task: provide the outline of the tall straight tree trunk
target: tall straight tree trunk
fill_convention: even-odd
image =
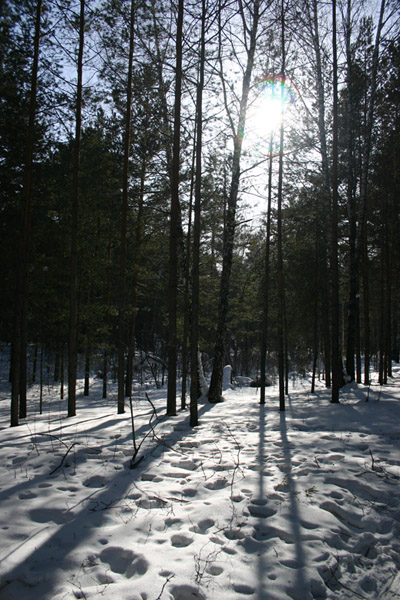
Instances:
[[[34,42],[34,52],[32,68],[31,85],[25,160],[21,213],[21,227],[19,245],[19,259],[16,286],[15,306],[12,345],[11,352],[11,426],[17,426],[19,422],[19,417],[24,418],[26,414],[26,368],[27,326],[28,278],[29,245],[30,241],[31,219],[32,180],[33,170],[34,130],[36,107],[41,21],[42,0],[38,0],[36,7]]]
[[[42,343],[41,347],[40,358],[40,386],[39,407],[39,413],[42,414],[43,412],[43,374],[44,354],[44,347]]]
[[[128,199],[129,175],[130,135],[132,104],[132,73],[133,63],[135,2],[131,0],[130,11],[129,39],[128,74],[127,81],[124,144],[121,217],[120,238],[119,295],[118,336],[118,406],[117,410],[119,415],[125,412],[125,346],[127,322],[126,315],[126,261],[127,229]]]
[[[316,372],[319,352],[319,326],[320,322],[319,317],[320,287],[320,214],[318,201],[316,201],[315,212],[316,216],[315,225],[315,271],[314,290],[315,288],[314,297],[314,313],[313,317],[314,321],[313,332],[313,359],[312,374],[311,393],[315,393]]]
[[[182,83],[182,47],[184,8],[184,0],[179,0],[176,39],[175,97],[174,104],[174,118],[173,151],[171,177],[171,199],[170,222],[169,265],[168,310],[168,379],[167,402],[167,415],[176,415],[176,387],[177,365],[177,309],[178,263],[179,205],[180,154],[181,103]]]
[[[192,254],[191,250],[192,236],[192,223],[193,203],[195,176],[196,142],[197,136],[197,128],[195,124],[193,145],[191,171],[191,179],[189,199],[188,218],[186,241],[185,272],[184,305],[184,314],[182,350],[182,379],[181,402],[181,409],[184,410],[186,406],[187,383],[189,359],[190,355],[190,344],[188,343],[190,335],[191,319],[190,292],[191,294],[191,266]]]
[[[364,385],[370,385],[370,364],[371,342],[370,309],[369,275],[369,261],[367,247],[367,242],[365,239],[362,244],[362,263],[361,267],[362,277],[363,303],[363,308],[364,350]],[[367,235],[367,231],[365,228],[364,232],[365,238]]]
[[[75,140],[74,155],[73,178],[73,191],[71,217],[71,242],[70,265],[70,303],[69,326],[68,367],[68,417],[76,415],[76,389],[77,367],[77,339],[78,335],[77,326],[78,314],[77,316],[78,296],[78,226],[79,192],[80,151],[81,141],[82,101],[82,83],[84,36],[85,20],[85,0],[80,0],[79,45],[78,54],[77,77],[77,90],[75,120]]]
[[[316,63],[316,72],[315,70],[318,104],[318,111],[317,120],[320,144],[321,162],[321,166],[323,181],[323,214],[329,215],[331,203],[331,192],[330,175],[327,144],[325,99],[324,86],[324,76],[322,62],[322,51],[320,42],[318,4],[317,0],[313,0],[312,5],[312,11],[308,19],[310,23],[312,39]],[[327,282],[328,277],[327,273],[321,272],[321,281],[323,285],[321,292],[321,300],[328,308],[322,316],[322,330],[324,341],[324,352],[325,374],[326,387],[331,387],[331,339],[329,318],[330,320],[329,292]],[[328,262],[327,250],[323,247],[321,250],[321,265],[326,271]],[[308,4],[306,1],[305,8],[308,12]],[[329,227],[327,220],[327,228]]]
[[[260,404],[265,404],[266,370],[266,358],[268,334],[269,301],[270,265],[271,220],[272,198],[272,177],[273,155],[273,133],[271,133],[269,155],[268,178],[268,190],[267,213],[265,248],[264,271],[264,280],[263,291],[264,297],[263,316],[261,336],[260,384]]]
[[[63,400],[64,398],[64,347],[61,348],[60,367],[60,399]]]
[[[367,249],[368,237],[368,218],[367,194],[369,171],[369,166],[372,143],[372,133],[378,69],[380,41],[385,10],[386,0],[381,0],[380,10],[375,39],[373,57],[371,77],[370,94],[366,118],[366,124],[364,140],[362,151],[362,161],[360,183],[360,194],[359,213],[358,220],[359,224],[357,240],[357,248],[358,258],[361,262],[363,285],[363,297],[364,345],[364,384],[369,385],[370,341],[369,300],[368,247]]]
[[[143,222],[144,194],[147,165],[146,155],[142,159],[140,182],[139,201],[135,231],[135,255],[132,267],[131,296],[130,313],[129,342],[127,361],[126,386],[126,397],[132,397],[133,366],[135,350],[136,319],[138,308],[137,295],[138,297],[138,286],[142,246],[143,228]]]
[[[353,102],[353,66],[351,44],[351,25],[352,7],[351,0],[347,0],[347,10],[345,26],[346,57],[347,63],[347,104],[346,108],[347,126],[347,150],[348,154],[347,165],[347,202],[349,225],[349,294],[347,320],[346,372],[352,382],[355,378],[355,366],[354,362],[356,349],[360,345],[356,338],[359,331],[359,327],[357,322],[359,318],[359,273],[356,249],[357,229],[357,216],[355,196],[354,173],[354,148],[353,139],[354,135],[353,128],[354,119]]]
[[[190,410],[190,425],[194,426],[198,425],[199,374],[198,362],[199,342],[199,271],[200,267],[201,199],[202,167],[202,149],[203,111],[202,106],[204,82],[205,48],[206,1],[202,0],[199,78],[197,89],[196,104],[196,128],[197,132],[196,147],[195,199],[194,208],[193,241],[192,286],[191,319],[191,337],[190,341],[191,367]]]
[[[282,55],[281,78],[281,112],[280,139],[278,177],[277,220],[277,276],[278,298],[278,367],[279,389],[279,403],[280,411],[285,411],[285,362],[284,339],[284,314],[285,310],[284,291],[283,256],[282,212],[283,192],[283,156],[284,134],[285,104],[286,51],[285,46],[285,22],[284,5],[282,0],[281,7],[281,49]]]
[[[389,206],[389,198],[385,196],[383,200],[383,229],[382,233],[383,241],[382,246],[383,262],[382,271],[384,279],[382,283],[383,296],[382,307],[383,312],[382,327],[382,347],[384,359],[383,368],[383,384],[387,384],[387,379],[392,376],[391,365],[391,334],[392,312],[391,307],[392,301],[391,294],[392,296],[391,259],[390,226],[389,217],[390,213]]]
[[[32,365],[32,383],[33,385],[36,381],[37,367],[37,360],[38,348],[37,344],[35,344],[34,351],[34,353]]]
[[[84,396],[89,396],[90,388],[90,378],[91,356],[91,349],[89,345],[86,349],[85,364],[84,385]]]
[[[361,241],[366,238],[364,231],[367,227],[367,193],[369,170],[370,157],[372,145],[372,136],[374,113],[377,84],[377,78],[379,58],[379,52],[381,35],[385,10],[385,4],[386,0],[381,0],[380,11],[374,45],[374,49],[372,63],[370,94],[366,118],[366,124],[364,140],[364,144],[362,150],[362,163],[360,183],[360,192],[359,223],[360,223],[358,241],[358,247],[361,248]]]
[[[251,29],[246,27],[246,31],[249,31],[250,39],[247,54],[247,63],[243,78],[241,99],[240,103],[238,125],[234,135],[234,148],[232,162],[232,173],[223,238],[223,261],[221,278],[217,328],[214,355],[213,367],[208,397],[210,403],[221,401],[225,346],[226,326],[229,302],[230,282],[233,255],[237,200],[240,180],[240,163],[242,148],[242,143],[246,120],[248,99],[253,68],[259,17],[259,0],[254,0],[253,4]],[[224,95],[228,116],[230,114],[225,93]],[[245,24],[245,18],[241,4],[242,20]]]
[[[333,130],[332,153],[332,194],[331,223],[331,251],[332,305],[332,330],[331,334],[332,354],[332,388],[331,403],[339,403],[339,390],[341,382],[340,365],[340,325],[339,302],[339,277],[338,254],[338,110],[337,51],[336,28],[336,0],[332,1],[332,36],[333,58]]]
[[[109,318],[111,301],[111,247],[112,245],[111,234],[110,232],[107,252],[108,256],[107,275],[106,297],[107,307],[107,323]],[[102,397],[107,399],[107,385],[108,381],[109,359],[109,349],[107,343],[104,345],[103,356],[103,384]]]

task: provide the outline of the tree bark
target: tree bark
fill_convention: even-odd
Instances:
[[[332,351],[332,386],[331,403],[339,403],[339,391],[341,383],[340,364],[340,325],[339,302],[339,276],[338,253],[338,77],[337,54],[336,23],[336,0],[332,1],[332,26],[333,68],[333,116],[332,165],[332,198],[331,221],[331,256],[332,300],[332,319],[331,323],[332,329],[331,337]]]
[[[308,18],[310,23],[312,40],[315,55],[316,65],[316,81],[318,104],[318,111],[317,120],[319,136],[321,160],[321,166],[323,182],[323,214],[329,215],[331,208],[331,191],[330,174],[327,144],[325,98],[322,59],[322,54],[319,31],[319,22],[318,5],[317,0],[313,0],[312,7],[312,12]],[[329,303],[328,277],[327,273],[321,273],[321,282],[323,282],[322,295],[322,301],[327,308],[322,316],[322,329],[324,341],[324,350],[325,380],[327,389],[331,387],[331,346],[330,324],[329,322],[331,310]],[[326,271],[328,262],[327,250],[323,246],[321,249],[321,263]],[[305,3],[305,9],[308,10],[308,3]],[[327,230],[329,227],[327,219],[326,224]]]
[[[174,121],[173,150],[171,180],[170,238],[169,249],[169,275],[168,298],[168,378],[167,401],[167,415],[176,415],[176,387],[177,365],[177,304],[178,270],[179,198],[180,160],[180,142],[182,75],[182,40],[183,34],[184,0],[179,0],[176,39],[175,97],[174,106]]]
[[[268,180],[268,190],[267,213],[265,248],[264,271],[264,280],[263,291],[264,297],[263,316],[261,336],[261,349],[260,372],[260,404],[265,404],[266,370],[266,358],[268,333],[269,300],[270,266],[270,253],[271,231],[272,186],[272,175],[273,153],[273,133],[271,133],[269,155]]]
[[[283,198],[283,147],[284,143],[285,93],[286,61],[285,34],[285,17],[283,0],[281,6],[281,47],[282,55],[281,78],[281,114],[280,137],[278,177],[277,212],[277,280],[278,302],[278,367],[279,389],[279,402],[280,412],[285,411],[285,361],[284,338],[284,316],[285,310],[284,287],[283,256],[282,208]]]
[[[90,386],[90,377],[91,355],[91,350],[89,346],[88,346],[86,350],[85,365],[84,387],[84,396],[89,396]]]
[[[188,367],[190,363],[190,345],[188,341],[190,337],[191,309],[190,303],[191,285],[191,264],[192,222],[193,204],[195,173],[196,143],[197,130],[195,125],[192,155],[191,174],[191,179],[188,214],[188,222],[186,240],[185,273],[184,304],[184,319],[183,330],[182,353],[182,379],[181,402],[181,408],[183,411],[186,407]]]
[[[202,147],[203,113],[202,106],[204,82],[205,50],[206,1],[202,0],[200,51],[199,78],[197,89],[196,104],[196,129],[197,133],[196,146],[195,200],[194,205],[193,246],[192,281],[191,324],[191,338],[190,342],[191,366],[190,411],[190,426],[198,426],[199,371],[198,366],[199,338],[199,280],[200,258],[201,208],[202,159]]]
[[[25,159],[21,214],[21,225],[19,245],[19,260],[17,273],[13,332],[11,352],[11,426],[18,426],[20,418],[26,417],[26,372],[27,330],[28,284],[28,270],[31,223],[31,212],[34,144],[34,131],[36,107],[40,41],[42,0],[38,0],[36,7],[34,42],[34,52],[32,68],[31,85]]]
[[[129,45],[128,68],[126,99],[125,127],[124,134],[124,152],[123,169],[120,243],[119,304],[118,327],[118,405],[117,411],[120,415],[125,412],[125,358],[126,336],[127,321],[126,316],[126,275],[127,231],[128,198],[129,180],[130,133],[132,106],[132,80],[134,37],[135,1],[131,0],[130,11],[129,34]]]
[[[383,26],[383,22],[386,0],[381,0],[380,11],[374,45],[373,60],[372,64],[370,97],[367,110],[364,143],[362,151],[362,160],[360,184],[360,194],[359,215],[358,220],[359,224],[357,242],[358,257],[362,264],[364,320],[364,383],[368,386],[370,378],[370,371],[369,367],[370,359],[369,286],[368,261],[368,223],[367,216],[368,210],[367,201],[368,197],[367,194],[370,156],[372,143],[372,137],[373,121],[377,83],[377,76],[381,33]]]
[[[78,302],[78,224],[79,198],[79,180],[82,112],[82,86],[84,36],[85,22],[85,0],[80,0],[79,42],[77,72],[77,92],[75,118],[75,141],[74,154],[72,212],[71,219],[71,241],[70,264],[70,303],[69,326],[68,367],[68,417],[76,415],[76,385],[77,371],[78,333],[77,323],[78,317],[78,312],[77,308]]]
[[[127,362],[126,385],[126,396],[131,398],[132,394],[133,367],[135,348],[136,320],[138,308],[137,303],[138,286],[142,245],[143,229],[144,192],[147,167],[146,156],[142,156],[142,160],[140,182],[139,200],[135,231],[135,254],[132,269],[131,294],[130,316],[129,339]]]
[[[346,80],[347,88],[346,124],[347,128],[347,204],[349,224],[349,294],[347,320],[346,368],[346,372],[352,382],[355,378],[355,366],[354,361],[357,343],[356,336],[359,329],[357,322],[359,315],[358,299],[359,297],[359,273],[356,249],[357,227],[357,216],[355,196],[354,173],[354,130],[353,125],[354,121],[353,98],[353,65],[351,43],[351,11],[352,7],[351,0],[347,0],[347,10],[345,26],[345,40],[346,50],[347,72]]]

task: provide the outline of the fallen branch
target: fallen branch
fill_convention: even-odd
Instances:
[[[333,569],[331,568],[329,568],[330,572],[332,576],[339,585],[345,589],[353,594],[353,595],[363,599],[365,599],[367,598],[363,595],[357,592],[348,586],[342,583],[337,577]]]
[[[130,397],[131,422],[132,430],[132,437],[134,449],[134,452],[130,462],[130,469],[134,469],[141,463],[144,458],[143,454],[137,461],[136,459],[141,447],[146,439],[152,432],[155,437],[154,431],[154,427],[152,424],[153,417],[157,415],[156,410],[154,405],[150,399],[147,393],[145,395],[153,410],[149,420],[150,431],[146,434],[137,446],[136,440],[136,436],[134,420],[132,398]]]
[[[50,472],[49,475],[51,475],[57,471],[57,470],[63,466],[64,461],[74,446],[78,444],[78,442],[74,442],[67,450],[67,451],[63,456],[59,465]]]
[[[163,585],[160,593],[156,599],[157,600],[161,600],[161,598],[164,592],[165,588],[170,581],[175,577],[175,574],[170,574],[166,579],[166,580]]]

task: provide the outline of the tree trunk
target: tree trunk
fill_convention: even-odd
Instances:
[[[139,277],[143,228],[144,191],[147,166],[146,156],[142,156],[139,198],[139,202],[135,230],[135,255],[132,267],[131,298],[130,313],[129,343],[128,348],[126,383],[126,397],[132,397],[133,366],[135,351],[136,318],[138,309],[137,302],[137,290]]]
[[[252,15],[253,19],[250,34],[250,41],[247,56],[247,62],[242,85],[238,125],[234,139],[234,149],[232,161],[232,173],[223,240],[223,259],[218,314],[218,320],[214,353],[213,368],[208,397],[210,403],[221,401],[225,346],[226,324],[228,311],[230,287],[230,280],[233,256],[234,238],[236,222],[235,218],[240,178],[240,163],[242,147],[242,141],[245,127],[248,99],[256,45],[256,41],[259,17],[259,0],[254,0]],[[227,112],[230,117],[230,112],[224,95]],[[245,23],[245,17],[242,11],[242,19]],[[224,81],[222,76],[223,86]]]
[[[41,19],[42,0],[38,0],[36,7],[36,14],[34,40],[34,54],[33,59],[29,110],[24,172],[21,213],[21,227],[19,245],[19,258],[17,274],[12,344],[11,351],[11,426],[17,426],[19,422],[19,416],[23,419],[26,415],[26,365],[28,278],[29,249],[31,225],[31,208],[32,190],[35,116],[36,108]]]
[[[313,0],[312,7],[312,13],[309,17],[312,39],[316,62],[316,80],[318,103],[318,113],[317,120],[319,135],[321,159],[321,165],[323,181],[323,205],[322,214],[329,215],[331,207],[331,189],[329,163],[327,146],[326,119],[324,84],[324,76],[322,64],[322,52],[319,33],[319,23],[318,4],[317,0]],[[331,340],[329,318],[330,320],[331,309],[329,302],[330,293],[328,287],[328,276],[327,272],[328,258],[326,250],[324,246],[321,250],[321,259],[320,263],[325,272],[321,272],[321,281],[323,284],[321,299],[322,303],[327,307],[322,316],[322,332],[324,343],[325,380],[327,389],[331,387]],[[326,221],[326,228],[329,229],[328,221]],[[304,9],[308,10],[307,2]]]
[[[61,351],[60,366],[60,399],[63,400],[64,398],[64,350],[63,347]]]
[[[269,297],[270,261],[271,224],[272,192],[272,174],[273,152],[273,133],[271,133],[269,154],[268,181],[268,191],[267,214],[265,250],[264,273],[264,280],[263,291],[264,297],[263,316],[261,336],[261,349],[260,372],[260,404],[265,404],[266,370],[266,358],[268,334]]]
[[[126,98],[126,110],[125,119],[123,173],[122,188],[121,227],[120,228],[120,253],[119,278],[120,282],[119,297],[118,333],[118,414],[125,413],[125,358],[126,336],[127,321],[126,316],[126,261],[128,198],[129,176],[130,135],[132,104],[132,76],[134,41],[134,34],[135,2],[131,0],[130,11],[128,72]]]
[[[41,415],[43,412],[43,373],[44,353],[44,348],[42,343],[41,347],[40,358],[40,386],[39,407],[39,411]]]
[[[284,103],[286,67],[285,26],[285,22],[284,5],[282,0],[281,9],[281,45],[282,49],[281,84],[281,114],[280,137],[278,177],[277,218],[277,282],[278,304],[278,367],[279,389],[279,403],[280,411],[285,411],[285,362],[284,339],[284,307],[285,303],[284,298],[283,249],[282,216],[283,190],[283,157],[285,107]]]
[[[364,385],[370,385],[370,348],[371,344],[370,321],[370,304],[369,297],[370,299],[369,286],[369,263],[367,245],[367,240],[363,239],[362,266],[363,312],[364,345]],[[366,239],[367,234],[366,230],[364,230],[364,235]]]
[[[174,117],[173,152],[171,178],[170,240],[169,249],[169,275],[168,298],[168,379],[167,402],[167,415],[176,415],[176,386],[177,364],[177,301],[178,271],[179,195],[180,161],[181,100],[182,80],[182,48],[184,5],[184,0],[178,0],[178,13],[176,37],[176,55]]]
[[[107,252],[108,256],[107,275],[106,297],[108,310],[107,315],[107,323],[109,319],[111,300],[111,250],[112,242],[110,233]],[[106,343],[104,347],[103,356],[103,384],[102,397],[107,399],[107,385],[108,381],[109,359],[109,349]]]
[[[314,267],[315,271],[314,290],[314,313],[313,317],[314,321],[313,334],[313,355],[312,374],[311,393],[315,393],[316,370],[318,361],[319,351],[319,311],[320,289],[320,250],[321,252],[320,243],[320,214],[318,201],[316,201],[315,212],[316,216],[315,221],[315,263]]]
[[[34,353],[32,365],[32,383],[33,385],[36,381],[37,369],[37,362],[38,348],[37,344],[35,344],[34,351]]]
[[[82,82],[83,60],[84,37],[85,21],[85,0],[80,0],[79,48],[78,50],[77,81],[77,93],[75,123],[75,141],[73,175],[73,192],[71,216],[71,242],[70,265],[70,304],[69,327],[68,368],[68,417],[76,415],[76,387],[77,369],[78,335],[77,324],[78,316],[77,312],[78,280],[78,225],[79,191],[80,152],[81,140],[82,102]]]
[[[367,235],[368,225],[367,215],[368,211],[367,200],[367,193],[370,156],[372,144],[372,133],[378,70],[380,39],[383,26],[383,22],[386,0],[381,0],[380,10],[374,45],[372,68],[371,76],[370,95],[366,118],[366,124],[364,140],[362,151],[362,159],[360,183],[360,194],[359,213],[358,220],[359,224],[357,240],[357,246],[358,258],[361,262],[362,275],[363,281],[364,347],[365,366],[364,369],[364,383],[369,386],[370,336],[369,307],[369,287]]]
[[[193,203],[195,176],[196,145],[197,135],[197,125],[195,125],[192,155],[191,174],[191,179],[188,214],[188,224],[186,240],[185,275],[184,302],[184,319],[183,330],[182,353],[182,380],[181,403],[181,409],[184,410],[186,406],[187,383],[189,358],[191,352],[190,345],[187,344],[191,334],[190,330],[191,324],[191,302],[190,298],[191,290],[191,263],[192,223]]]
[[[346,109],[347,125],[347,150],[348,154],[347,167],[347,202],[349,225],[349,292],[347,324],[346,372],[352,382],[355,378],[355,368],[354,361],[357,342],[356,337],[359,330],[357,322],[359,315],[358,305],[359,293],[359,273],[356,249],[357,227],[357,216],[355,195],[354,174],[354,147],[353,140],[354,136],[353,125],[355,120],[353,108],[353,84],[352,80],[353,74],[351,40],[351,0],[348,0],[345,28],[347,71],[346,81],[347,85],[347,104]]]
[[[84,386],[84,396],[89,396],[90,380],[90,374],[91,352],[89,346],[86,350],[85,365]]]
[[[103,351],[103,378],[102,393],[102,397],[103,399],[107,398],[107,388],[108,368],[108,351],[106,347],[105,347]]]
[[[190,400],[190,426],[198,426],[199,371],[198,366],[199,336],[199,270],[200,266],[201,200],[202,166],[202,148],[203,112],[202,108],[204,81],[205,49],[206,1],[202,0],[199,78],[197,89],[196,106],[196,128],[197,132],[196,147],[195,201],[194,206],[193,245],[192,282],[191,325],[191,337],[190,341],[191,355],[191,377]]]
[[[332,195],[331,226],[331,256],[332,300],[332,319],[331,323],[332,327],[331,337],[332,351],[332,388],[331,403],[339,403],[339,391],[341,383],[340,364],[340,324],[339,301],[339,276],[338,253],[338,80],[336,29],[336,0],[332,1],[332,19],[333,73],[333,122],[332,159]]]

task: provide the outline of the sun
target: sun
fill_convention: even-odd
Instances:
[[[257,93],[257,97],[251,107],[249,116],[250,126],[254,136],[269,137],[275,134],[279,131],[284,115],[287,111],[288,105],[295,102],[295,93],[294,89],[287,80],[279,76],[270,76],[257,80],[256,85]]]

